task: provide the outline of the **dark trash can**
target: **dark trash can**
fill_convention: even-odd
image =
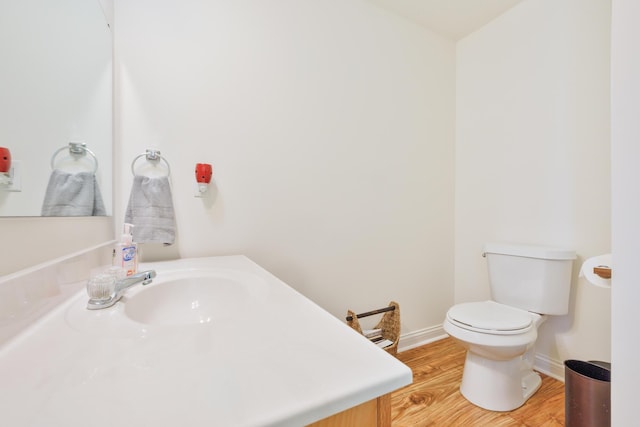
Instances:
[[[611,374],[610,364],[606,362],[594,361],[568,360],[564,362],[565,368],[565,427],[610,427],[611,423],[610,405],[611,385],[610,372]]]

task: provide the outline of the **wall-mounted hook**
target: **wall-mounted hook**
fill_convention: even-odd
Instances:
[[[162,156],[160,150],[151,149],[147,149],[145,153],[140,154],[133,159],[131,166],[132,175],[136,176],[135,166],[137,161],[143,157],[149,162],[155,165],[159,164],[160,162],[164,162],[166,170],[166,176],[171,176],[171,169],[169,163],[166,158]]]
[[[94,175],[97,172],[99,165],[98,159],[94,152],[90,150],[84,142],[69,142],[68,145],[63,146],[58,149],[53,153],[50,161],[50,165],[52,170],[56,169],[56,159],[59,154],[64,152],[68,150],[68,153],[72,156],[70,157],[78,158],[89,155],[93,163],[93,171]]]

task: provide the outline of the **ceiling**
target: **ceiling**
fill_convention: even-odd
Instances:
[[[431,30],[441,35],[454,40],[458,40],[473,32],[522,1],[523,0],[369,0],[369,1]]]

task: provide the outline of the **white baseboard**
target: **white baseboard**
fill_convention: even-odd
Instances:
[[[536,353],[535,357],[534,368],[535,370],[558,380],[564,383],[564,363],[550,358],[544,355]]]
[[[398,347],[398,351],[400,352],[431,343],[447,337],[448,336],[444,331],[441,324],[437,326],[431,327],[407,333],[400,336]]]
[[[402,352],[414,348],[434,342],[448,337],[441,324],[433,327],[426,328],[401,335],[398,346],[398,352]],[[544,355],[537,353],[535,356],[534,369],[557,380],[564,382],[564,363],[550,358]]]

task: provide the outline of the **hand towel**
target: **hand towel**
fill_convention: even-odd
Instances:
[[[89,172],[70,173],[55,169],[51,173],[41,211],[41,216],[105,216],[106,212],[99,187],[94,173]]]
[[[133,224],[133,241],[137,243],[162,243],[170,246],[175,240],[175,218],[170,185],[168,177],[157,177],[135,176],[125,216],[125,222]]]

